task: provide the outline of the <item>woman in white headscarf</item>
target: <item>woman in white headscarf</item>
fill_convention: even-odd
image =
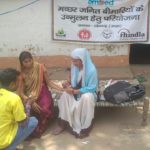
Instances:
[[[75,136],[79,138],[83,138],[89,135],[89,130],[91,127],[94,116],[94,109],[96,100],[96,95],[95,93],[97,89],[98,84],[97,73],[95,66],[92,61],[88,51],[86,48],[76,48],[71,54],[72,61],[71,70],[71,76],[70,87],[68,86],[65,91],[60,98],[60,100],[58,100],[59,116],[60,121],[58,127],[54,130],[53,134],[57,135],[61,133],[65,129],[66,125],[64,122],[67,122],[72,129],[72,130]]]

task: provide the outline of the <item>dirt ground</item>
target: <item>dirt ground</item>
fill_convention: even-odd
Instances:
[[[40,139],[34,139],[30,141],[23,142],[24,150],[150,150],[150,114],[148,117],[148,125],[145,127],[141,126],[142,116],[142,108],[96,108],[95,115],[94,126],[90,134],[90,136],[84,139],[77,139],[66,131],[61,134],[57,136],[52,135],[52,130],[56,124],[56,119],[50,122],[48,129]],[[150,96],[150,65],[133,65],[129,67],[134,76],[141,75],[148,80],[142,84],[144,84],[146,88],[146,92],[147,96]],[[123,71],[116,72],[111,69],[111,74],[116,74],[117,75]]]

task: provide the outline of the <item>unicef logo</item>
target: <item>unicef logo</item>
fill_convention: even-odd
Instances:
[[[110,29],[105,29],[102,33],[103,37],[106,39],[107,39],[111,38],[113,33],[112,32]]]

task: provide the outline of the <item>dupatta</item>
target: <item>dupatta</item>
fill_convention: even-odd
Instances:
[[[24,87],[24,91],[25,95],[29,97],[33,100],[36,101],[38,98],[40,94],[42,87],[43,80],[44,76],[44,68],[43,64],[40,64],[36,62],[34,62],[33,67],[30,71],[31,72],[25,73],[23,72]]]

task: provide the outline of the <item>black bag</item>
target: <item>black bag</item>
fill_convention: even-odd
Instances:
[[[141,98],[145,93],[145,87],[143,85],[139,84],[137,85],[132,85],[128,88],[125,89],[125,91],[130,98],[130,100],[135,100]]]
[[[132,85],[129,83],[125,81],[118,81],[118,82],[112,85],[111,85],[104,90],[104,93],[103,93],[106,100],[107,101],[108,101],[115,104],[119,104],[123,102],[127,102],[138,99],[138,98],[142,97],[145,93],[145,89],[143,85]]]
[[[126,100],[124,99],[127,99],[126,95],[127,96],[125,92],[124,94],[125,97],[124,98],[120,98],[120,96],[123,96],[123,94],[122,94],[119,92],[123,91],[124,91],[124,89],[131,86],[131,84],[127,82],[123,81],[119,81],[115,83],[114,84],[109,86],[104,90],[103,94],[107,102],[108,101],[114,103],[121,103],[121,102]],[[118,92],[119,93],[121,94],[119,94],[118,96]]]

